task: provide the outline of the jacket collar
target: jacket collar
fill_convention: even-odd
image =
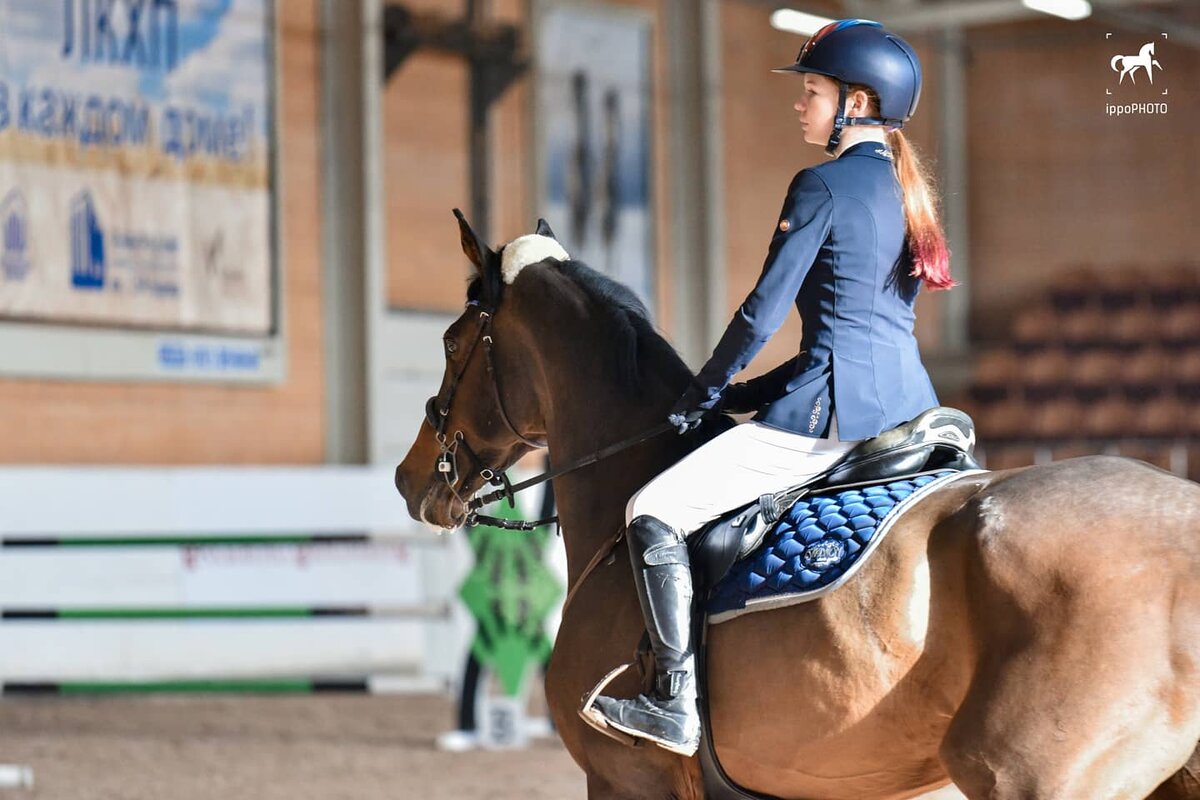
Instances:
[[[838,157],[838,159],[849,156],[864,156],[880,160],[891,162],[893,158],[891,149],[885,144],[880,142],[867,140],[857,143],[845,149]]]

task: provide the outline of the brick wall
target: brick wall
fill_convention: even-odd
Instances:
[[[185,384],[117,383],[8,379],[0,380],[0,461],[7,463],[214,464],[261,463],[299,464],[323,462],[322,357],[319,256],[320,252],[319,99],[316,0],[288,0],[277,5],[281,109],[280,127],[282,276],[285,287],[288,360],[286,380],[280,385],[267,387],[194,386]]]

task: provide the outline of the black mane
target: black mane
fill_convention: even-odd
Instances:
[[[692,373],[669,342],[658,333],[650,319],[650,314],[638,296],[625,285],[594,270],[582,262],[569,260],[554,264],[559,272],[567,277],[606,315],[608,340],[597,344],[609,345],[616,354],[616,366],[622,386],[635,391],[640,390],[643,370],[652,369],[683,387],[691,379]]]
[[[652,370],[682,387],[691,380],[692,374],[671,344],[658,333],[645,306],[633,291],[623,284],[596,271],[579,261],[567,260],[546,265],[567,278],[601,314],[606,324],[605,338],[595,343],[599,352],[613,354],[616,370],[621,386],[635,392],[640,390],[644,371]],[[475,277],[468,287],[468,301],[483,301],[486,291],[481,278]]]

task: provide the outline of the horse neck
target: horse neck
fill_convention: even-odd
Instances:
[[[564,465],[647,430],[662,422],[683,387],[676,384],[677,369],[656,370],[651,364],[643,365],[643,385],[639,392],[623,387],[614,372],[591,349],[600,338],[597,331],[588,329],[589,321],[572,315],[569,321],[542,313],[529,315],[526,324],[530,357],[537,362],[531,371],[546,427],[546,439],[552,465]],[[625,522],[625,507],[631,495],[686,452],[685,442],[669,432],[554,480],[555,497],[567,554],[569,583],[573,585],[594,555]],[[572,321],[576,329],[563,330]]]

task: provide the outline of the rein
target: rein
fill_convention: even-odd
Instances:
[[[517,431],[504,406],[498,374],[494,366],[493,338],[490,332],[494,311],[472,300],[467,306],[479,306],[478,330],[460,369],[452,376],[444,405],[435,394],[426,402],[426,420],[435,430],[440,452],[436,460],[437,472],[442,475],[452,493],[468,511],[464,526],[471,527],[483,524],[509,530],[531,531],[543,525],[558,522],[558,515],[535,520],[512,520],[479,514],[478,509],[496,500],[506,499],[510,508],[515,508],[515,495],[524,490],[585,467],[674,429],[670,422],[664,422],[646,431],[591,453],[564,466],[546,471],[513,485],[504,470],[488,467],[466,441],[462,430],[456,430],[452,437],[447,437],[445,431],[447,419],[459,382],[478,346],[482,342],[495,405],[506,428],[523,443],[535,449],[546,447],[545,443],[532,440]],[[462,498],[455,487],[476,473],[498,489],[467,501]],[[459,475],[456,458],[460,449],[471,463],[469,472]]]

